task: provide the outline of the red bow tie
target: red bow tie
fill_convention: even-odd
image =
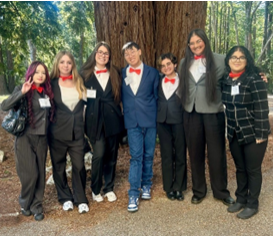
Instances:
[[[205,55],[199,55],[201,56],[194,55],[194,59],[197,60],[205,57],[203,56]]]
[[[246,70],[243,71],[238,73],[234,73],[230,72],[229,75],[232,79],[233,78],[240,77],[245,71]]]
[[[97,69],[96,74],[105,73],[107,72],[107,69],[102,69],[104,70],[98,70]]]
[[[164,81],[165,83],[170,82],[173,84],[175,83],[175,79],[169,79],[166,77]]]
[[[141,69],[136,69],[130,68],[129,72],[131,73],[134,72],[139,75],[140,75],[141,71]]]
[[[68,79],[72,80],[73,76],[72,78],[72,75],[68,75],[70,76],[59,76],[59,78],[60,78],[64,81]]]
[[[43,87],[40,86],[38,87],[34,84],[33,83],[31,89],[33,90],[37,90],[40,94],[43,90]]]

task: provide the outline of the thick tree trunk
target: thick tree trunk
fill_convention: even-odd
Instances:
[[[15,84],[15,78],[13,74],[14,70],[13,59],[12,54],[10,50],[6,50],[7,62],[7,67],[9,74],[8,72],[7,81],[7,86],[8,90],[10,93],[14,90]]]
[[[0,39],[0,95],[4,95],[9,93],[8,92],[6,82],[4,66],[3,54],[1,38]]]
[[[122,46],[129,41],[137,42],[141,48],[143,57],[142,58],[143,62],[151,66],[156,66],[156,59],[161,53],[172,52],[180,59],[184,55],[184,50],[187,44],[187,34],[194,28],[200,28],[205,29],[206,13],[207,2],[151,2],[145,1],[141,2],[119,1],[117,2],[103,1],[101,2],[94,2],[95,22],[98,42],[104,40],[110,44],[112,52],[112,60],[114,65],[120,68],[125,66],[124,58],[121,53]]]

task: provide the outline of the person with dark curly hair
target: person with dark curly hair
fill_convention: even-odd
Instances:
[[[237,216],[243,219],[248,219],[257,213],[259,204],[258,198],[260,194],[262,181],[262,176],[261,167],[268,141],[268,135],[270,132],[269,118],[268,117],[269,112],[266,86],[263,80],[259,74],[260,70],[255,65],[254,60],[247,48],[240,46],[234,46],[228,53],[225,58],[226,72],[222,85],[222,101],[226,107],[227,127],[227,135],[229,142],[230,150],[236,166],[237,189],[235,194],[237,198],[236,203],[229,207],[227,210],[232,213],[242,210]]]
[[[28,119],[23,135],[15,138],[16,169],[21,183],[21,192],[19,198],[19,202],[22,214],[26,216],[34,215],[34,219],[38,221],[43,220],[44,218],[42,203],[45,189],[45,165],[48,147],[47,140],[47,133],[49,121],[53,121],[54,109],[54,105],[53,100],[54,96],[51,88],[50,79],[47,67],[41,61],[34,61],[29,67],[26,73],[24,85],[16,86],[12,94],[7,99],[2,102],[1,107],[4,111],[14,108],[19,108],[19,103],[24,103],[24,98],[27,102]]]

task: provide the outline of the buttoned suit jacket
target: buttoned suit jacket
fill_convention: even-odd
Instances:
[[[138,126],[148,128],[156,128],[157,108],[158,90],[159,78],[159,74],[157,70],[151,67],[144,64],[142,78],[138,90],[135,96],[129,84],[127,86],[125,81],[126,75],[126,70],[128,66],[122,70],[122,80],[123,78],[122,87],[122,96],[123,108],[125,127],[127,129],[134,128]]]

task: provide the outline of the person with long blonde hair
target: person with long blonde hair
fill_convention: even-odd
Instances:
[[[85,213],[89,211],[88,202],[85,194],[86,176],[86,172],[84,164],[84,147],[85,143],[84,132],[84,124],[83,113],[86,96],[86,90],[83,84],[83,80],[77,72],[76,65],[73,55],[67,51],[61,51],[56,56],[54,61],[53,68],[50,74],[52,88],[54,93],[54,101],[56,109],[55,114],[55,122],[50,124],[49,139],[49,143],[51,159],[53,167],[53,176],[58,195],[59,202],[63,204],[63,210],[68,211],[73,209],[73,203],[78,207],[79,213]],[[72,184],[73,194],[67,183],[66,170],[66,158],[67,152],[70,156],[72,164]]]

